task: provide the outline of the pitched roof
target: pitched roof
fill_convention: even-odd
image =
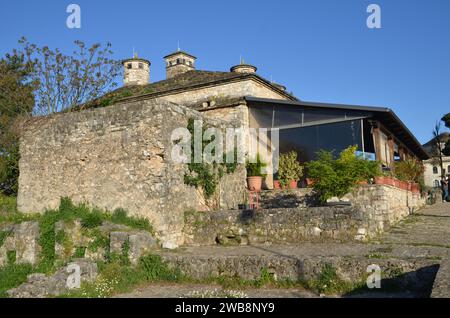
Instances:
[[[270,82],[258,75],[253,73],[217,72],[211,71],[191,70],[172,78],[139,86],[127,86],[121,87],[97,99],[82,106],[82,109],[108,106],[117,102],[123,99],[140,99],[153,98],[158,96],[201,87],[217,85],[223,83],[243,80],[252,78],[267,85],[272,89],[292,100],[298,100],[295,96],[286,92],[277,85]]]
[[[442,132],[438,137],[441,142],[447,142],[450,138],[450,133],[448,132]],[[423,145],[423,147],[431,146],[435,144],[435,138],[433,138],[428,141],[428,142]]]

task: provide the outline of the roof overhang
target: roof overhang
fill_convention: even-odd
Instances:
[[[420,143],[413,134],[400,119],[391,108],[367,106],[356,105],[338,104],[322,103],[302,101],[284,100],[260,98],[246,96],[245,99],[248,103],[266,103],[288,105],[316,108],[333,109],[352,110],[370,113],[371,117],[379,122],[390,131],[393,135],[418,156],[421,160],[425,160],[429,159],[429,156]]]

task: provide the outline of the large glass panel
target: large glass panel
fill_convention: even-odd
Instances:
[[[249,122],[250,128],[272,128],[273,110],[273,105],[266,105],[263,107],[250,107],[249,116]]]
[[[346,148],[352,145],[357,145],[361,150],[361,129],[360,120],[352,120],[343,122],[306,127],[287,129],[283,129],[279,131],[280,143],[280,153],[284,153],[289,151],[294,150],[298,153],[298,161],[303,162],[313,160],[317,158],[317,151],[324,150],[333,151],[337,155]]]
[[[303,108],[298,107],[294,106],[289,106],[282,105],[274,107],[274,127],[280,127],[290,125],[299,125],[303,123]]]

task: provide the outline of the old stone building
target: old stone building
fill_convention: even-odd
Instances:
[[[177,51],[166,56],[166,80],[152,82],[150,61],[136,57],[124,61],[124,86],[89,104],[81,106],[82,110],[35,119],[21,138],[18,207],[22,212],[41,212],[48,208],[56,208],[61,197],[70,197],[77,202],[85,202],[105,209],[125,208],[133,215],[146,217],[152,222],[163,242],[175,245],[182,243],[183,212],[189,209],[206,210],[211,208],[198,190],[183,183],[186,165],[172,162],[171,157],[173,143],[170,139],[171,132],[177,127],[186,127],[189,118],[198,118],[214,126],[233,126],[249,128],[262,128],[279,132],[280,141],[278,150],[271,143],[262,145],[269,150],[265,159],[271,167],[275,159],[274,153],[296,150],[302,162],[313,159],[318,149],[333,149],[338,151],[355,144],[365,156],[379,159],[387,167],[392,167],[395,160],[411,157],[427,159],[427,155],[413,135],[390,109],[386,108],[304,102],[287,92],[284,86],[269,81],[258,75],[256,66],[241,64],[231,67],[229,72],[196,70],[196,57],[183,51]],[[243,201],[242,196],[245,190],[245,169],[240,166],[235,173],[223,177],[220,182],[214,208],[234,208]],[[271,189],[273,174],[269,174],[265,185]]]
[[[442,175],[450,175],[450,156],[443,156],[442,161],[443,167],[441,167],[438,157],[436,155],[436,148],[435,146],[436,142],[434,138],[429,141],[422,146],[432,158],[424,161],[424,180],[426,185],[430,187],[439,187]],[[447,133],[442,133],[439,137],[441,149],[445,149],[445,144],[450,138],[450,133],[446,132]]]

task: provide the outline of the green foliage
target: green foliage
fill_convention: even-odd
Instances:
[[[75,258],[84,258],[85,256],[86,247],[84,247],[78,246],[77,248],[76,246],[75,252],[73,256]]]
[[[13,231],[0,231],[0,247],[2,247],[7,237],[11,236],[12,232]]]
[[[246,163],[247,177],[258,176],[264,177],[266,176],[263,172],[264,169],[267,165],[267,163],[263,162],[259,153],[258,155],[257,153],[255,162],[251,162],[248,159]]]
[[[17,195],[18,188],[19,166],[19,159],[20,159],[18,143],[9,148],[3,155],[0,155],[0,191],[8,195]]]
[[[159,255],[148,255],[141,258],[139,262],[138,270],[142,272],[145,276],[147,281],[176,281],[181,278],[181,274],[179,271],[170,269],[165,262],[164,263]]]
[[[109,236],[108,236],[104,234],[98,229],[92,229],[89,233],[88,235],[94,239],[89,244],[87,247],[88,250],[92,252],[97,252],[99,248],[103,248],[107,253],[109,250],[110,241]]]
[[[194,154],[194,138],[191,138],[191,157],[190,163],[187,164],[189,172],[184,175],[184,183],[190,186],[203,189],[204,195],[207,199],[215,194],[217,186],[221,177],[226,173],[233,173],[237,167],[237,160],[232,163],[227,163],[224,159],[222,163],[214,162],[209,164],[203,160],[201,163],[195,163],[193,158]],[[189,118],[187,128],[192,136],[194,136],[194,118]],[[202,140],[202,147],[201,151],[203,155],[206,146],[213,141],[213,135],[210,139]],[[203,136],[208,127],[203,124],[202,131],[202,136]],[[234,151],[236,157],[236,148]],[[225,154],[223,158],[227,158]]]
[[[108,297],[116,293],[129,291],[134,287],[139,284],[150,282],[168,281],[173,282],[181,282],[184,278],[178,270],[169,268],[167,264],[157,255],[148,255],[140,258],[139,263],[137,267],[133,267],[128,263],[123,263],[121,259],[117,257],[112,258],[108,263],[99,263],[99,278],[95,283],[83,284],[81,290],[73,291],[67,294],[61,297],[87,297],[91,298]]]
[[[442,151],[443,155],[446,156],[450,156],[450,138],[445,144],[445,146],[443,150]]]
[[[135,228],[153,230],[148,222],[141,219],[132,218],[127,216],[125,211],[121,210],[112,215],[106,212],[93,208],[89,208],[86,204],[74,205],[70,198],[61,198],[59,210],[51,210],[47,211],[38,219],[40,223],[40,236],[39,243],[42,248],[41,257],[41,262],[45,269],[51,270],[55,261],[55,243],[57,239],[63,241],[63,234],[59,233],[55,233],[55,224],[62,220],[66,222],[73,221],[79,218],[84,229],[93,231],[97,237],[88,247],[90,251],[99,247],[99,246],[106,247],[109,241],[109,239],[102,236],[95,231],[95,227],[99,226],[105,221],[110,221],[119,224],[123,224]]]
[[[280,154],[279,161],[278,178],[282,186],[286,186],[289,182],[293,180],[297,181],[302,177],[303,173],[303,168],[297,160],[297,153],[294,151],[284,154]]]
[[[10,214],[17,213],[17,207],[16,209],[17,204],[16,201],[16,197],[3,195],[0,192],[0,214]]]
[[[260,288],[270,284],[274,284],[275,282],[274,276],[266,269],[268,268],[264,268],[261,270],[261,274],[260,276],[254,283],[257,288]]]
[[[356,185],[360,181],[368,180],[381,174],[379,162],[365,160],[355,154],[357,147],[353,146],[342,151],[336,160],[331,152],[321,150],[318,154],[318,160],[307,163],[308,172],[308,176],[314,180],[314,189],[319,193],[321,201],[323,202],[332,197],[341,197],[350,192]]]
[[[19,151],[19,143],[20,123],[22,119],[30,116],[34,105],[34,96],[35,84],[31,80],[31,76],[33,69],[33,64],[25,61],[25,55],[16,51],[10,54],[6,54],[4,58],[0,59],[0,162],[0,194],[13,195],[17,195],[19,170],[18,171]]]
[[[16,251],[12,250],[14,251],[7,251],[7,263],[8,265],[12,265],[16,263]]]
[[[127,211],[121,208],[117,208],[119,209],[115,209],[111,217],[111,222],[118,224],[121,224],[129,226],[136,229],[145,230],[153,234],[154,234],[154,230],[150,223],[147,219],[143,218],[135,217],[130,217],[127,215]]]
[[[81,223],[82,227],[89,229],[92,229],[101,225],[105,217],[101,211],[94,209],[90,213],[86,214],[82,219]]]
[[[446,127],[449,128],[450,128],[450,113],[449,113],[445,115],[444,115],[442,119],[442,121],[444,121]]]
[[[0,298],[4,298],[8,296],[6,292],[11,289],[27,281],[27,276],[33,272],[33,267],[29,264],[11,264],[13,265],[8,265],[4,267],[0,268]]]
[[[394,175],[397,179],[410,182],[416,182],[418,183],[423,175],[424,169],[423,163],[415,159],[406,159],[408,160],[400,161],[395,163]]]
[[[336,293],[340,294],[348,292],[355,289],[355,285],[340,278],[333,266],[329,264],[325,264],[318,278],[307,282],[307,287],[315,291],[320,294],[332,294]]]

